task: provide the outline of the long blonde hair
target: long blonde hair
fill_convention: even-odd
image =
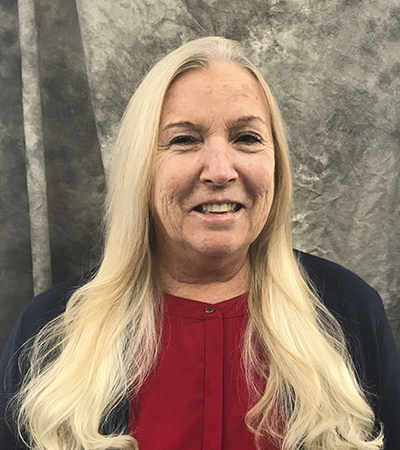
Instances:
[[[243,354],[249,388],[254,395],[254,406],[246,415],[246,423],[255,435],[256,442],[261,446],[264,437],[271,436],[278,441],[283,449],[335,450],[342,449],[377,450],[382,444],[382,436],[372,438],[374,415],[357,383],[340,327],[313,292],[292,253],[289,222],[291,199],[291,182],[289,158],[280,114],[269,88],[256,68],[246,59],[238,43],[219,37],[209,37],[190,42],[169,54],[152,68],[132,98],[124,115],[112,165],[106,209],[106,238],[103,260],[95,276],[71,296],[65,312],[41,330],[29,347],[29,369],[16,399],[16,418],[20,432],[34,450],[97,450],[115,448],[126,450],[137,448],[136,442],[121,425],[112,435],[103,436],[99,430],[117,404],[138,392],[146,376],[157,361],[159,330],[159,290],[154,275],[151,247],[153,235],[149,208],[160,115],[165,93],[176,76],[184,71],[201,69],[220,59],[234,62],[248,69],[260,83],[269,104],[276,159],[275,196],[267,223],[249,251],[251,274],[249,282],[249,323],[246,333]]]

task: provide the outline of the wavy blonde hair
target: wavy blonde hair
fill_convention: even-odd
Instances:
[[[254,395],[254,406],[247,414],[246,421],[260,447],[265,437],[270,436],[279,441],[282,449],[335,450],[376,450],[382,446],[382,436],[372,437],[374,415],[357,383],[340,327],[313,292],[292,253],[289,222],[291,199],[291,180],[288,152],[279,111],[269,88],[256,68],[246,59],[238,43],[219,37],[210,37],[190,42],[169,54],[152,68],[132,98],[124,115],[112,166],[106,210],[106,240],[103,260],[95,276],[71,296],[65,312],[39,332],[29,349],[29,369],[16,399],[17,421],[20,433],[34,450],[98,450],[116,448],[125,450],[138,448],[136,441],[121,428],[106,436],[99,431],[115,406],[131,395],[136,395],[146,376],[157,361],[159,335],[160,293],[154,275],[151,247],[153,234],[149,208],[161,110],[166,91],[178,74],[191,70],[198,70],[223,59],[244,66],[259,81],[269,104],[276,159],[275,194],[270,215],[261,233],[250,248],[249,311],[250,315],[243,352],[249,387]]]

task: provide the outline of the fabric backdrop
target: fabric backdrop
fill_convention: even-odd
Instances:
[[[0,343],[2,347],[17,316],[31,297],[54,284],[77,275],[98,262],[101,251],[101,214],[106,175],[119,121],[130,96],[151,66],[165,54],[188,40],[209,35],[220,35],[241,41],[250,59],[261,69],[279,102],[289,132],[295,182],[294,239],[295,247],[333,260],[353,270],[379,291],[383,299],[400,349],[400,304],[399,300],[400,266],[399,146],[400,136],[400,8],[397,0],[157,0],[0,0]]]

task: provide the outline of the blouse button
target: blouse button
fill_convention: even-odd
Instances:
[[[211,305],[209,305],[203,310],[207,313],[213,313],[215,310],[215,308]]]

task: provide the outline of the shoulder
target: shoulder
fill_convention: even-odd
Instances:
[[[20,316],[16,324],[22,338],[28,338],[33,335],[54,318],[63,313],[70,298],[76,290],[90,280],[95,271],[91,271],[75,278],[56,285],[44,292],[34,297],[26,306]]]
[[[377,384],[381,375],[380,360],[383,352],[389,351],[395,357],[396,347],[390,343],[389,347],[383,348],[382,344],[387,340],[387,335],[393,341],[382,301],[378,293],[358,276],[340,265],[315,256],[300,252],[295,252],[299,262],[306,271],[310,281],[316,290],[322,302],[338,321],[342,328],[346,338],[348,347],[360,376],[368,384]]]
[[[18,351],[22,345],[35,335],[48,323],[64,312],[68,301],[71,296],[77,289],[88,281],[95,272],[91,271],[80,276],[57,285],[38,295],[31,300],[24,309],[16,322],[8,339],[0,361],[0,376],[11,360],[15,360]]]
[[[305,270],[310,280],[324,304],[335,316],[350,320],[354,319],[360,324],[362,323],[371,325],[378,328],[382,325],[381,322],[385,316],[385,312],[382,301],[378,293],[362,279],[354,273],[338,264],[316,256],[301,252],[295,250],[295,255]]]
[[[364,280],[354,273],[340,265],[334,262],[306,253],[294,249],[294,253],[298,260],[306,270],[312,281],[317,282],[317,289],[327,290],[327,289],[336,291],[341,294],[346,296],[355,293],[373,294],[378,295]]]
[[[316,256],[296,251],[295,254],[299,262],[305,270],[309,278],[309,282],[312,284],[321,300],[327,308],[339,322],[347,339],[349,350],[363,376],[372,369],[371,360],[375,362],[381,350],[381,344],[385,334],[391,334],[383,304],[379,294],[356,274],[338,264]]]

